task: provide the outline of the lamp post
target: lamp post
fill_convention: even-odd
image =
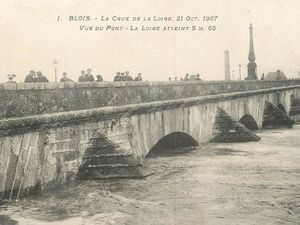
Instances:
[[[241,64],[238,65],[239,69],[239,79],[241,82]]]
[[[58,64],[57,60],[54,60],[53,65],[54,65],[55,73],[55,82],[57,82],[57,64]]]

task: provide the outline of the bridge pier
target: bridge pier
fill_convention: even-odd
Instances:
[[[47,92],[39,90],[19,90],[10,92],[7,98],[13,100],[23,95],[17,102],[25,105],[14,105],[16,114],[6,110],[10,104],[5,104],[6,96],[2,102],[4,110],[0,111],[0,197],[17,198],[35,188],[44,189],[75,178],[84,179],[97,179],[131,177],[143,177],[150,174],[141,163],[150,151],[157,148],[159,151],[172,143],[175,148],[179,146],[193,146],[208,142],[236,142],[257,141],[261,139],[252,130],[273,125],[284,126],[293,124],[291,120],[282,109],[289,113],[290,109],[291,94],[295,94],[295,99],[300,97],[300,85],[294,86],[286,86],[280,83],[267,83],[269,88],[257,90],[257,83],[246,84],[242,82],[235,86],[219,84],[214,90],[218,92],[214,95],[205,95],[211,88],[205,84],[191,88],[189,84],[179,82],[172,88],[169,84],[157,87],[151,86],[140,89],[125,85],[116,89],[87,87],[83,89],[71,88],[54,89],[56,93],[60,93],[66,101],[52,105],[48,105],[46,96],[33,101],[31,97],[24,101],[29,96],[35,95],[39,97]],[[76,99],[69,104],[65,104],[72,95]],[[226,87],[227,92],[233,93],[219,93]],[[187,95],[191,89],[193,94]],[[75,101],[78,105],[73,105]]]
[[[278,107],[267,101],[266,100],[264,112],[263,121],[262,127],[265,128],[287,127],[292,127],[292,126],[294,122],[283,110]]]
[[[243,142],[258,141],[262,138],[259,137],[254,133],[239,122],[236,121],[231,117],[223,110],[219,107],[218,110],[215,121],[214,128],[214,138],[209,141],[212,142],[219,142],[223,143],[224,142],[228,143],[235,142]]]
[[[108,139],[105,135],[97,133],[97,135],[91,138],[90,137],[90,142],[86,150],[77,174],[77,179],[81,179],[85,180],[92,179],[98,179],[121,178],[140,178],[145,177],[151,174],[142,164],[140,161],[135,158],[132,152],[128,152],[120,147],[120,145]]]
[[[296,98],[298,97],[294,95],[291,95],[291,108],[289,114],[290,116],[294,116],[295,115],[300,114],[300,98]]]

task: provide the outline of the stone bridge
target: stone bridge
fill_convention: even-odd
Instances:
[[[126,177],[140,177],[147,176],[150,172],[142,164],[144,158],[151,153],[172,147],[185,146],[195,146],[207,142],[234,142],[257,141],[261,139],[252,131],[263,127],[284,126],[291,127],[293,122],[288,115],[299,113],[300,85],[300,80],[287,80],[281,81],[199,82],[137,82],[81,83],[1,84],[0,89],[0,187],[1,198],[16,198],[33,190],[44,188],[61,183],[74,178],[87,179],[119,178]]]

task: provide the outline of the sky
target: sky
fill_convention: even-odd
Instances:
[[[65,70],[71,79],[77,80],[81,70],[91,68],[94,75],[101,74],[105,80],[111,81],[117,71],[129,71],[133,77],[140,71],[143,75],[144,80],[154,81],[159,80],[166,80],[170,77],[181,77],[187,73],[194,74],[199,73],[204,80],[224,80],[224,51],[229,49],[231,72],[233,71],[236,79],[238,75],[238,64],[242,65],[242,78],[246,77],[248,60],[249,42],[249,23],[253,23],[254,31],[254,44],[258,75],[280,69],[289,77],[298,77],[300,54],[300,0],[294,0],[196,0],[59,0],[10,0],[0,0],[0,82],[5,82],[8,74],[17,74],[16,80],[22,82],[30,70],[41,70],[51,81],[55,81],[53,60],[57,60],[58,79]],[[217,25],[217,31],[211,32],[82,32],[77,28],[81,23],[89,26],[90,22],[69,22],[65,19],[71,16],[89,16],[96,17],[115,16],[192,16],[215,15],[219,17],[213,25]],[[64,21],[57,22],[57,16],[61,16]],[[93,21],[93,25],[100,23]]]

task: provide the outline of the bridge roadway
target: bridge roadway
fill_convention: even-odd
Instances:
[[[1,109],[0,124],[0,190],[3,198],[16,198],[35,189],[45,188],[74,178],[85,179],[94,179],[128,177],[142,177],[152,173],[141,165],[144,158],[153,151],[160,151],[173,145],[177,146],[190,146],[197,145],[210,141],[219,142],[257,141],[261,139],[252,130],[274,125],[283,126],[291,126],[292,122],[288,115],[292,109],[292,101],[300,98],[300,80],[288,80],[271,82],[261,81],[229,82],[173,82],[151,83],[141,82],[129,83],[37,84],[29,86],[25,84],[0,86]]]

